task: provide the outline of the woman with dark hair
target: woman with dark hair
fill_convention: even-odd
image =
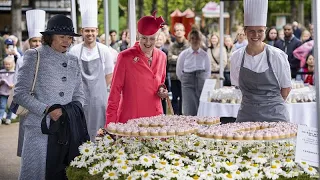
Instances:
[[[303,83],[307,83],[311,85],[314,85],[314,57],[312,52],[311,52],[307,55],[306,60],[306,62],[305,67],[302,68],[298,71],[306,74],[299,74],[296,76],[296,80],[301,80],[305,82]]]
[[[266,40],[265,40],[268,45],[274,46],[275,43],[278,39],[278,32],[276,28],[274,27],[269,28],[266,32]]]
[[[73,24],[71,19],[63,15],[57,15],[48,20],[47,28],[42,34],[42,41],[43,46],[34,49],[26,50],[24,57],[23,64],[19,71],[16,85],[15,85],[13,101],[18,104],[24,107],[29,111],[24,120],[24,136],[21,160],[21,166],[19,180],[42,179],[46,179],[51,177],[46,177],[47,155],[48,135],[42,133],[41,128],[41,122],[47,113],[47,125],[57,121],[63,113],[61,108],[56,109],[48,113],[49,108],[55,104],[65,105],[73,101],[77,101],[83,104],[84,100],[84,96],[81,77],[81,73],[77,57],[69,54],[67,51],[73,40],[73,36],[80,36],[74,33]],[[32,96],[30,93],[34,78],[38,60],[39,60],[38,73],[35,83],[35,87]],[[65,177],[65,168],[59,169],[58,166],[56,170],[61,176],[53,175],[57,179]]]
[[[120,51],[126,50],[129,46],[130,40],[129,34],[129,30],[127,29],[126,29],[122,31],[120,35],[121,40],[119,41],[118,42],[120,47]]]
[[[188,36],[189,42],[191,47],[188,48],[181,52],[178,58],[177,62],[176,71],[178,79],[181,81],[182,93],[182,108],[185,116],[186,115],[196,116],[199,104],[200,95],[204,84],[205,80],[210,77],[211,73],[211,65],[210,60],[206,51],[201,48],[202,38],[201,32],[197,30],[193,29]]]

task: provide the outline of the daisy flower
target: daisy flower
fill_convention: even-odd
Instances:
[[[93,155],[94,153],[94,147],[89,145],[81,145],[83,146],[79,146],[79,150],[80,154],[87,157]]]
[[[286,168],[287,167],[291,168],[295,166],[296,165],[294,161],[292,159],[288,158],[283,162],[283,164]]]
[[[154,174],[153,170],[149,170],[147,171],[143,173],[142,172],[141,179],[142,180],[150,180],[154,179]]]
[[[267,162],[267,158],[263,155],[261,154],[257,156],[254,156],[252,159],[252,160],[257,163],[261,164],[265,164]]]
[[[100,163],[100,166],[103,170],[103,168],[111,165],[111,161],[108,159],[104,159],[106,160],[102,160],[104,161]]]
[[[106,135],[105,137],[104,135],[103,142],[105,146],[110,146],[110,144],[114,142],[112,138],[110,137],[112,136]]]
[[[148,156],[143,155],[143,157],[142,155],[139,159],[140,164],[145,167],[147,168],[153,165],[152,159]]]
[[[89,171],[88,171],[90,175],[96,175],[101,172],[102,172],[99,168],[95,167],[89,167]]]
[[[282,164],[280,160],[273,160],[271,163],[271,165],[275,165],[281,167],[282,167]]]
[[[309,167],[309,164],[307,162],[303,161],[302,161],[298,163],[300,167],[302,167],[304,169]]]
[[[159,169],[162,168],[163,168],[167,166],[168,166],[168,162],[166,160],[162,159],[160,159],[159,162],[155,163],[155,167]]]
[[[78,161],[78,163],[76,165],[77,168],[87,168],[87,167],[89,163],[88,164],[85,160],[82,160]]]
[[[120,167],[121,167],[126,164],[125,161],[126,160],[121,159],[117,158],[119,159],[115,159],[113,162],[113,167],[119,168]]]
[[[266,177],[269,179],[270,179],[274,180],[279,178],[279,175],[274,172],[266,171],[268,172],[265,172]]]
[[[126,180],[134,180],[138,179],[138,178],[130,174],[129,175]]]
[[[232,174],[228,173],[223,174],[221,177],[223,180],[234,180],[235,178]]]
[[[149,157],[151,158],[154,163],[159,161],[159,157],[155,154],[151,154]]]
[[[271,172],[277,173],[281,173],[282,171],[281,167],[277,165],[270,165],[272,166],[265,168],[267,169]]]
[[[237,170],[238,168],[238,166],[231,162],[223,162],[222,164],[222,168],[223,167],[228,171],[232,172]]]
[[[262,180],[263,179],[263,175],[260,171],[260,173],[256,172],[257,173],[252,174],[251,179],[254,180]]]
[[[108,179],[112,179],[110,180],[117,179],[118,179],[118,175],[116,171],[112,170],[110,170],[106,172],[103,176],[103,177],[105,180]]]
[[[141,155],[139,151],[131,154],[129,154],[129,158],[134,159],[136,159],[140,157]]]
[[[232,172],[232,177],[233,175],[234,179],[242,179],[243,177],[243,173],[239,170]]]
[[[317,174],[317,170],[314,168],[310,166],[308,168],[304,168],[304,171],[308,174],[312,176],[316,175]]]
[[[240,168],[245,168],[249,169],[251,164],[252,163],[246,160],[244,160],[238,163],[238,164]]]
[[[122,159],[124,159],[128,156],[127,155],[124,150],[125,149],[119,149],[119,150],[115,152],[114,157]]]
[[[169,151],[164,154],[165,158],[169,159],[169,160],[181,158],[179,157],[181,156],[172,152]]]
[[[126,165],[124,165],[120,167],[119,166],[118,170],[120,173],[125,174],[129,174],[132,169],[133,168]]]
[[[175,168],[180,168],[184,166],[183,162],[180,160],[173,160],[171,163],[172,167]]]
[[[181,172],[177,170],[172,170],[174,171],[170,171],[167,173],[167,177],[171,179],[174,178],[178,179],[183,175],[179,173]]]
[[[200,174],[200,179],[214,179],[214,175],[213,172],[207,171],[205,171]]]
[[[283,176],[287,178],[293,178],[294,177],[292,171],[287,171],[289,172],[285,171],[284,171],[280,174]]]

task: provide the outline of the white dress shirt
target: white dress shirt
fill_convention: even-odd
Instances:
[[[200,70],[204,70],[207,75],[205,76],[208,78],[210,77],[211,73],[211,67],[210,60],[207,54],[204,50],[200,48],[196,51],[195,51],[190,47],[180,53],[177,62],[176,69],[176,73],[178,77],[180,80],[183,73],[184,72],[192,72]]]
[[[230,59],[231,63],[230,68],[230,77],[232,85],[239,86],[239,75],[243,53],[246,53],[244,61],[244,67],[258,73],[265,72],[269,68],[267,60],[266,47],[268,46],[269,50],[269,60],[277,80],[281,88],[286,88],[291,87],[291,77],[290,66],[288,60],[288,56],[281,50],[272,46],[265,45],[264,51],[259,54],[255,56],[250,55],[245,52],[246,46],[239,49],[235,51],[232,55]]]
[[[81,55],[81,59],[85,61],[90,61],[99,58],[99,54],[97,46],[99,46],[99,48],[103,64],[102,65],[106,75],[113,73],[114,66],[114,62],[116,58],[111,52],[108,46],[105,45],[97,42],[96,46],[94,48],[90,49],[84,46],[83,47],[82,53]],[[73,55],[74,55],[79,58],[83,42],[72,47],[69,52],[70,53]]]

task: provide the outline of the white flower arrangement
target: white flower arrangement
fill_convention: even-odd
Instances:
[[[257,180],[268,179],[288,179],[297,177],[302,175],[308,178],[318,177],[318,172],[315,168],[310,166],[305,162],[294,163],[294,157],[295,145],[294,141],[287,141],[243,143],[220,141],[204,140],[194,135],[162,139],[141,139],[137,138],[123,137],[114,142],[110,136],[106,135],[95,143],[89,142],[85,143],[79,147],[81,155],[75,158],[71,163],[69,168],[85,170],[89,176],[96,177],[99,179],[135,179],[148,180],[154,179],[158,180],[185,179],[232,179],[236,180],[249,179]],[[69,173],[69,179],[72,179]]]

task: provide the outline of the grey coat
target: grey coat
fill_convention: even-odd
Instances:
[[[84,96],[82,84],[80,68],[76,57],[69,54],[61,53],[54,50],[48,45],[37,48],[40,53],[40,62],[37,80],[35,87],[35,97],[33,97],[29,94],[34,76],[36,64],[37,54],[35,50],[29,50],[25,52],[23,66],[19,69],[17,82],[15,86],[13,101],[21,105],[29,110],[29,113],[25,116],[23,124],[24,128],[24,139],[23,144],[20,175],[19,179],[34,180],[40,180],[45,179],[46,156],[48,136],[41,133],[41,123],[46,107],[55,104],[66,104],[72,101],[79,101],[83,104],[84,100]]]

